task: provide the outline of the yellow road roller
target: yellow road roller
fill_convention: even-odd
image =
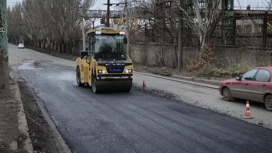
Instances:
[[[100,28],[88,30],[87,33],[89,40],[89,50],[85,52],[81,52],[81,57],[76,58],[76,79],[78,86],[91,86],[92,92],[97,93],[107,91],[123,91],[128,92],[132,89],[133,69],[133,64],[131,59],[127,54],[126,50],[126,46],[127,40],[125,31],[118,30],[108,27],[100,27]]]

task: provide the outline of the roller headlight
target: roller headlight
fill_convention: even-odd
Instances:
[[[107,72],[104,70],[98,70],[98,73],[101,74],[105,74]]]
[[[126,72],[124,73],[132,73],[132,69],[128,69],[124,71]]]

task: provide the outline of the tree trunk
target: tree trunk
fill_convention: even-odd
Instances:
[[[198,58],[201,59],[202,58],[202,54],[205,52],[206,46],[206,36],[204,35],[205,36],[200,36],[200,49],[198,54]]]
[[[44,41],[41,41],[41,49],[44,49]]]
[[[204,35],[202,39],[200,46],[201,44],[200,49],[200,57],[199,55],[200,59],[203,53],[204,51],[205,53],[205,48],[206,42],[205,41],[206,39]]]
[[[183,66],[183,42],[182,37],[183,23],[182,18],[179,18],[179,22],[178,35],[178,53],[177,64],[178,70],[179,72],[182,68]],[[182,3],[181,1],[180,3]]]
[[[55,41],[53,44],[53,49],[54,51],[58,51],[57,48],[57,43]]]
[[[72,54],[72,45],[68,44],[66,48],[68,54]]]
[[[57,49],[59,53],[62,53],[61,46],[61,44],[59,42],[57,45]]]
[[[65,44],[63,43],[61,43],[61,53],[65,53]]]
[[[49,47],[50,47],[50,51],[54,50],[53,49],[53,43],[51,41]]]

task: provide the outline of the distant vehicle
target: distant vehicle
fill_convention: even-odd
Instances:
[[[19,43],[18,45],[18,49],[24,49],[24,44],[23,43]]]
[[[220,94],[222,95],[224,100],[228,101],[232,101],[236,98],[248,100],[256,102],[260,102],[265,104],[265,108],[270,111],[272,111],[272,67],[259,67],[254,69],[253,69],[238,77],[231,79],[223,81],[220,86],[219,89]]]

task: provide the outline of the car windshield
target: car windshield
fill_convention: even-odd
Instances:
[[[95,46],[95,53],[94,55],[95,59],[113,60],[114,59],[124,59],[126,58],[125,53],[125,46],[123,40],[124,36],[120,35],[99,35],[95,36],[96,41]]]

